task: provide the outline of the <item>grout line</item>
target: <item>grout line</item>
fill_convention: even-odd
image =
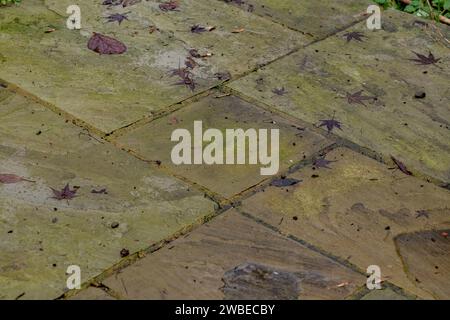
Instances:
[[[110,289],[102,283],[107,278],[130,266],[149,255],[154,253],[165,247],[177,239],[187,235],[201,226],[218,216],[228,211],[229,207],[221,207],[216,209],[213,213],[207,215],[199,218],[191,224],[182,228],[173,234],[151,245],[147,248],[141,250],[127,257],[122,259],[118,262],[97,275],[86,281],[79,290],[75,289],[69,290],[58,297],[56,300],[67,299],[92,286],[97,287],[99,286]],[[120,294],[114,293],[120,298],[122,298]]]
[[[247,218],[281,236],[291,240],[321,255],[350,270],[366,277],[368,276],[364,271],[357,266],[347,260],[335,255],[291,234],[284,233],[276,227],[242,210],[240,207],[234,208],[238,213]],[[409,299],[418,299],[418,296],[411,294],[404,289],[388,281],[383,282],[384,289],[388,288],[401,295]],[[359,300],[371,291],[364,286],[361,286],[345,298],[348,300]]]

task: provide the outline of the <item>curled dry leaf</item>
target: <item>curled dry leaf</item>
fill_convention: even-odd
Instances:
[[[393,161],[400,171],[407,175],[413,175],[413,173],[407,169],[406,165],[404,163],[397,159],[392,156],[391,157],[392,161]]]
[[[25,181],[30,182],[34,182],[36,181],[29,180],[22,177],[18,176],[14,174],[0,174],[0,183],[7,184],[11,184],[20,182]]]
[[[232,30],[232,33],[241,33],[245,31],[245,29],[243,28],[240,28]]]
[[[88,48],[91,50],[100,54],[121,54],[127,51],[127,47],[123,43],[113,38],[94,32],[93,36],[90,39],[88,43]]]
[[[207,26],[195,25],[191,27],[191,32],[194,33],[198,33],[209,32],[214,30],[217,28],[214,26]]]

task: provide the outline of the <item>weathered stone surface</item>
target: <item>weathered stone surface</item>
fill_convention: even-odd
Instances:
[[[440,277],[432,275],[435,270],[428,270],[430,258],[419,254],[414,257],[417,270],[424,268],[430,273],[428,277],[419,276],[423,282],[419,285],[404,272],[405,265],[398,253],[394,240],[397,235],[422,230],[438,229],[447,226],[450,222],[450,192],[397,171],[393,171],[373,160],[343,148],[339,148],[327,154],[326,160],[334,161],[328,166],[332,169],[307,167],[288,177],[304,181],[294,186],[286,188],[269,187],[264,191],[244,200],[241,210],[250,214],[279,229],[283,233],[293,235],[321,249],[353,264],[365,272],[369,265],[377,265],[381,268],[382,278],[404,289],[412,294],[427,298],[433,297],[421,288],[440,288]],[[423,209],[427,214],[419,214]]]
[[[297,300],[300,293],[300,279],[293,273],[278,270],[264,265],[252,263],[245,263],[225,272],[222,279],[224,283],[223,291],[226,300],[246,300],[250,299],[259,300]]]
[[[182,182],[157,172],[146,164],[108,144],[98,142],[83,131],[66,122],[52,112],[17,95],[10,95],[0,103],[0,173],[15,174],[36,182],[25,181],[14,184],[0,184],[0,288],[0,298],[11,299],[21,295],[23,299],[46,298],[56,298],[65,291],[68,265],[77,265],[81,267],[81,277],[84,282],[106,270],[121,259],[120,251],[125,248],[132,254],[164,239],[171,238],[175,233],[201,221],[206,216],[214,213],[214,203]],[[59,190],[67,184],[79,187],[74,200],[55,200],[51,188]],[[92,190],[99,190],[106,188],[107,194],[93,194]],[[120,223],[114,230],[110,225],[116,221]]]
[[[255,165],[173,165],[171,158],[171,150],[178,142],[171,142],[171,133],[178,128],[184,128],[190,130],[192,137],[194,133],[194,121],[201,120],[203,124],[203,132],[210,128],[217,128],[225,135],[225,129],[280,129],[280,171],[285,170],[290,166],[331,144],[332,140],[327,139],[320,135],[299,127],[269,112],[256,107],[236,97],[230,96],[217,99],[218,93],[212,93],[210,96],[183,108],[165,117],[158,119],[127,134],[118,139],[119,145],[138,154],[147,160],[158,160],[175,172],[211,190],[229,198],[269,178],[261,175],[260,168],[265,166],[259,164]],[[208,143],[204,142],[204,148]]]
[[[373,290],[368,293],[361,298],[361,300],[408,300],[408,298],[396,292],[389,288],[384,288],[386,289],[377,290]]]
[[[283,237],[249,219],[242,216],[233,211],[229,211],[200,227],[186,237],[177,240],[160,250],[148,256],[106,280],[104,284],[129,299],[222,299],[226,297],[223,291],[224,284],[223,277],[227,278],[226,272],[245,263],[263,265],[267,268],[293,274],[298,278],[300,288],[299,299],[343,299],[365,283],[365,277],[297,243]],[[267,298],[267,291],[253,288],[255,296],[250,298]]]
[[[220,0],[234,5],[243,9],[273,20],[288,27],[299,31],[309,36],[313,39],[318,39],[334,33],[346,27],[359,20],[364,19],[364,15],[369,5],[374,3],[369,0],[351,0],[341,1],[325,0],[320,2],[320,7],[318,7],[317,2],[305,0],[231,0]]]
[[[108,294],[104,291],[98,288],[92,287],[90,287],[85,290],[83,290],[79,293],[68,299],[71,300],[115,300],[115,298]]]
[[[215,73],[228,71],[234,75],[250,70],[259,64],[281,56],[303,41],[304,35],[288,30],[254,15],[244,14],[238,9],[219,2],[203,1],[182,1],[182,11],[164,14],[158,8],[158,2],[143,1],[133,6],[120,9],[116,7],[109,9],[98,1],[78,1],[82,16],[82,29],[70,31],[66,27],[66,8],[74,2],[67,0],[30,0],[25,5],[2,8],[0,23],[0,77],[19,86],[103,132],[109,132],[152,114],[219,83]],[[196,87],[193,93],[186,85],[175,85],[181,78],[170,74],[173,70],[183,66],[191,48],[214,53],[212,58],[196,59],[199,65],[193,71]],[[123,55],[100,55],[89,50],[86,45],[93,31],[119,39],[129,48]],[[216,25],[216,30],[207,34],[192,34],[189,27],[195,23]],[[119,12],[129,12],[128,19],[119,24],[115,22],[106,22],[105,16]],[[233,24],[247,28],[247,32],[232,33]],[[156,26],[160,30],[150,33],[151,26]],[[52,32],[46,33],[48,29],[57,29]],[[207,21],[199,17],[211,19]]]
[[[439,31],[430,26],[426,27],[417,22],[417,17],[393,11],[387,11],[382,14],[384,30],[371,32],[366,29],[365,23],[361,23],[336,35],[314,44],[294,54],[284,58],[242,79],[231,83],[230,87],[242,94],[263,101],[277,109],[316,125],[321,125],[321,120],[334,118],[342,123],[342,130],[334,128],[334,133],[361,146],[369,148],[379,153],[387,160],[391,155],[405,163],[410,170],[422,173],[445,182],[450,182],[450,115],[449,102],[450,60],[446,59],[448,50],[438,32],[450,38],[449,27],[442,27]],[[436,65],[419,65],[409,59],[417,59],[413,51],[428,56],[429,51],[440,60]],[[373,96],[378,99],[362,101],[365,105],[347,102],[347,93],[353,94],[362,90],[362,96]],[[353,31],[362,32],[365,36],[362,42],[352,40],[347,43],[345,34]],[[281,97],[272,95],[272,89],[283,85],[288,93]],[[425,91],[427,96],[423,99],[415,98],[416,91]]]
[[[450,230],[440,230],[424,231],[399,235],[395,240],[399,252],[405,265],[408,275],[412,281],[416,282],[418,286],[424,289],[438,299],[449,299],[450,295],[450,239],[448,236]]]

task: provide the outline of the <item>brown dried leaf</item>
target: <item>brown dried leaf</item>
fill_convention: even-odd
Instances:
[[[91,50],[100,54],[121,54],[127,51],[127,47],[123,43],[113,38],[94,32],[93,36],[90,39],[88,43],[88,48]]]

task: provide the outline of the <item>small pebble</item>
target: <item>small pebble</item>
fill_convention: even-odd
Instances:
[[[123,258],[129,256],[130,253],[129,250],[128,250],[124,248],[124,250],[123,248],[120,252],[120,256]]]
[[[112,222],[111,224],[111,228],[115,229],[115,228],[119,227],[119,223],[117,222]]]
[[[426,93],[423,91],[419,91],[415,93],[415,98],[418,99],[422,99],[426,97]]]

